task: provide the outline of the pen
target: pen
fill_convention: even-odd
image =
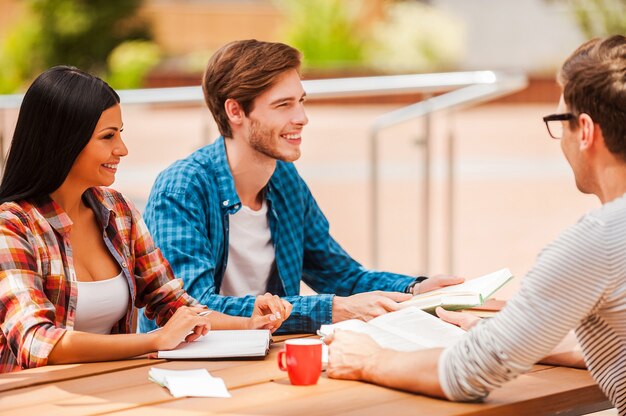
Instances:
[[[212,313],[214,311],[212,310],[207,309],[207,310],[202,311],[197,314],[199,316],[206,316]],[[150,334],[151,333],[162,329],[162,327],[158,327],[146,333]]]

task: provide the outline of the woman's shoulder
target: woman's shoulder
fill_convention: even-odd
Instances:
[[[36,208],[33,205],[26,201],[8,201],[10,202],[5,202],[0,205],[0,219],[3,221],[12,221],[20,219],[23,219],[29,215],[28,213]]]
[[[0,209],[1,213],[10,213],[24,211],[25,206],[29,205],[27,202],[23,201],[10,201],[0,204]]]
[[[0,229],[21,233],[31,228],[36,221],[39,214],[36,210],[35,206],[25,201],[11,201],[9,202],[5,202],[0,205]]]

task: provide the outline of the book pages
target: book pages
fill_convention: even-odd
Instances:
[[[323,336],[328,336],[337,329],[353,331],[369,335],[382,347],[400,351],[412,351],[424,349],[449,346],[456,342],[465,334],[464,330],[443,321],[415,307],[409,307],[398,311],[387,313],[368,322],[356,320],[349,320],[331,325],[323,325],[318,333]]]
[[[465,335],[465,331],[415,307],[410,307],[398,311],[385,314],[376,318],[369,322],[369,326],[373,326],[402,337],[423,349],[442,347],[446,347],[453,344]]]
[[[511,280],[513,276],[509,270],[505,268],[483,276],[468,280],[460,284],[446,287],[422,294],[416,295],[411,299],[402,303],[403,306],[415,306],[423,310],[433,312],[438,305],[450,310],[464,309],[482,305],[491,296],[505,284]]]
[[[388,348],[400,351],[412,351],[423,348],[421,345],[417,345],[412,341],[379,327],[371,325],[363,321],[357,320],[349,320],[330,325],[322,325],[319,333],[324,336],[327,336],[333,333],[335,329],[346,330],[367,334],[378,343],[381,347]]]

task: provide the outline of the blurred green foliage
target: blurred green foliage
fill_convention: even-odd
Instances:
[[[124,42],[117,46],[111,53],[108,58],[108,82],[113,88],[122,89],[128,89],[140,87],[147,72],[154,67],[160,60],[160,51],[157,45],[150,41],[135,40]]]
[[[72,65],[101,76],[105,76],[107,56],[119,45],[127,39],[150,39],[149,32],[145,23],[135,15],[142,0],[23,0],[26,10],[25,17],[15,25],[0,47],[0,65],[8,69],[0,72],[0,93],[14,92],[22,87],[41,71],[49,67],[61,64]]]
[[[305,67],[320,69],[353,67],[360,66],[364,59],[364,46],[366,39],[358,20],[361,1],[357,0],[275,0],[276,6],[284,13],[286,20],[284,38],[285,42],[299,49],[305,57],[304,62]]]
[[[364,69],[388,72],[429,71],[454,67],[463,55],[463,41],[464,29],[460,21],[429,5],[415,1],[385,1],[381,17],[372,16],[370,4],[363,0],[273,0],[285,17],[284,41],[303,52],[305,70],[321,70]]]
[[[372,28],[372,41],[368,42],[366,52],[367,61],[369,66],[385,72],[431,72],[452,69],[460,62],[464,54],[465,27],[462,21],[449,15],[437,8],[415,1],[399,1],[388,4],[385,13],[385,18],[375,23]]]
[[[7,35],[0,47],[0,69],[0,94],[5,94],[12,93],[21,88],[26,81],[44,65],[42,61],[42,56],[32,52],[39,48],[39,43],[41,39],[41,31],[37,21],[30,18],[22,21]]]
[[[626,34],[626,0],[569,0],[576,20],[579,27],[585,36],[589,38],[620,34]]]

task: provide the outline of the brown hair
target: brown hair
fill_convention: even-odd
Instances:
[[[300,70],[301,60],[301,55],[299,51],[287,45],[280,43],[263,42],[252,39],[252,40],[235,41],[227,44],[220,48],[210,59],[204,74],[202,86],[206,103],[214,118],[222,135],[226,137],[231,137],[232,133],[225,110],[224,105],[227,99],[233,99],[237,101],[247,116],[253,109],[254,99],[273,85],[279,75],[290,69]]]
[[[563,90],[564,101],[573,114],[587,113],[601,128],[608,151],[626,160],[626,36],[616,35],[603,39],[593,39],[583,44],[567,58],[560,71],[557,78]],[[573,126],[577,125],[577,121],[573,119]]]

